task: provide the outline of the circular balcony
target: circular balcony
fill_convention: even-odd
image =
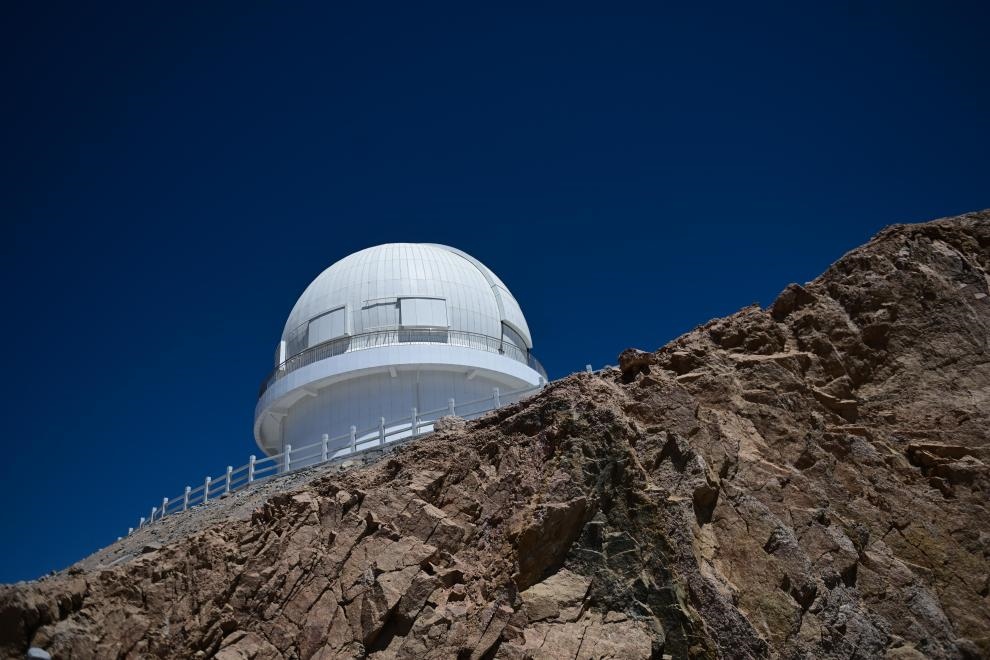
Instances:
[[[392,328],[336,338],[309,348],[289,358],[274,368],[260,386],[259,399],[277,381],[296,370],[325,359],[360,350],[389,346],[411,344],[448,345],[479,350],[505,356],[524,364],[536,371],[546,383],[548,375],[540,362],[529,352],[508,341],[480,334],[439,328]]]

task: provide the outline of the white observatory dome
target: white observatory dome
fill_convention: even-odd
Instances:
[[[406,315],[416,313],[415,325],[435,326],[500,338],[506,326],[516,335],[513,339],[525,350],[532,347],[529,329],[518,303],[501,280],[489,269],[471,256],[453,248],[432,244],[393,243],[371,247],[345,257],[321,273],[305,290],[290,313],[281,338],[286,342],[288,355],[293,355],[306,346],[309,321],[322,315],[338,315],[339,319],[327,319],[324,323],[331,326],[347,317],[351,325],[347,332],[354,334],[399,325],[403,305],[407,305]]]
[[[436,244],[393,243],[367,248],[343,258],[321,273],[304,291],[290,313],[275,353],[275,368],[263,384],[255,415],[255,438],[268,455],[319,442],[324,435],[331,437],[332,452],[353,444],[355,436],[368,437],[414,419],[412,429],[429,430],[434,420],[456,407],[458,416],[471,416],[472,403],[479,409],[511,400],[512,393],[531,390],[546,382],[546,373],[531,354],[532,338],[522,310],[503,282],[486,266],[458,249]]]

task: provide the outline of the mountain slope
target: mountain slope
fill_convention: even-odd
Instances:
[[[234,658],[427,657],[499,658],[770,657],[990,657],[990,211],[916,225],[891,226],[806,286],[789,285],[768,310],[752,307],[699,327],[654,353],[626,350],[617,369],[563,378],[536,397],[468,424],[446,419],[437,432],[358,470],[321,472],[294,491],[273,495],[246,517],[220,520],[112,568],[86,563],[58,576],[0,590],[0,649],[17,658],[31,645],[70,658],[177,656]]]

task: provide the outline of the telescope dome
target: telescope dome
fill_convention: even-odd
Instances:
[[[322,272],[304,291],[290,313],[282,334],[289,356],[306,347],[310,321],[324,315],[337,314],[339,318],[325,320],[327,325],[349,323],[348,335],[384,328],[403,326],[430,326],[500,338],[506,326],[517,336],[522,349],[533,348],[528,325],[517,302],[503,282],[485,265],[460,250],[437,244],[391,243],[367,248],[341,259]]]
[[[363,249],[335,262],[308,285],[290,312],[274,354],[274,367],[263,383],[256,407],[254,430],[258,445],[269,455],[281,454],[289,447],[312,446],[326,436],[330,452],[355,451],[361,440],[378,435],[383,446],[407,432],[412,435],[432,429],[432,422],[445,414],[471,417],[534,392],[546,383],[546,373],[532,354],[531,332],[520,306],[503,281],[478,260],[457,249],[443,245],[420,243],[391,243]]]

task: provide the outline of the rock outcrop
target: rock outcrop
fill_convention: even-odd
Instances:
[[[813,283],[788,286],[768,310],[754,306],[699,327],[653,353],[626,350],[615,369],[567,377],[531,399],[467,424],[453,422],[371,465],[342,472],[326,470],[295,489],[270,496],[246,517],[221,520],[111,566],[86,564],[37,582],[3,587],[0,593],[0,651],[17,658],[33,646],[59,658],[165,657],[270,658],[853,658],[979,658],[990,653],[990,212],[914,225],[893,226],[842,258]]]

